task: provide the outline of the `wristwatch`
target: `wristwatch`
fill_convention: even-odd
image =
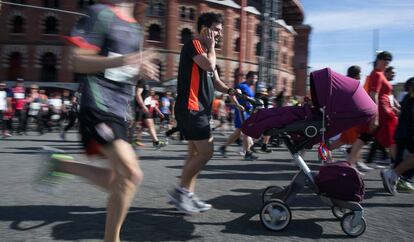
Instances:
[[[236,94],[237,93],[236,89],[232,88],[230,88],[227,90],[227,94],[231,95],[232,96]]]

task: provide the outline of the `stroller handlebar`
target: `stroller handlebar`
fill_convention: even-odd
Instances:
[[[242,100],[244,100],[248,102],[253,106],[255,107],[259,107],[264,106],[264,104],[262,100],[258,98],[253,98],[248,96],[244,94],[237,93],[236,96],[238,98]]]

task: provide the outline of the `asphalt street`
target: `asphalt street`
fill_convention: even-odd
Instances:
[[[367,222],[367,231],[357,239],[350,238],[343,233],[339,221],[332,215],[330,207],[326,206],[316,195],[307,190],[300,194],[291,207],[293,219],[289,226],[283,232],[273,232],[266,229],[260,222],[259,215],[262,205],[261,196],[263,189],[270,185],[287,185],[298,170],[286,148],[275,148],[271,154],[261,154],[258,161],[244,161],[238,153],[238,147],[234,146],[230,147],[229,158],[223,158],[217,152],[199,176],[196,193],[213,205],[213,209],[205,213],[188,216],[177,211],[167,202],[166,191],[174,186],[180,174],[186,152],[186,144],[171,140],[170,145],[160,150],[155,150],[146,139],[147,146],[137,150],[145,177],[143,184],[134,200],[122,231],[122,241],[325,241],[414,241],[414,194],[400,194],[394,197],[384,192],[378,169],[367,173],[364,177],[366,188],[366,196],[362,204],[365,209],[365,218]],[[42,159],[39,152],[42,146],[50,146],[61,149],[81,160],[98,165],[106,165],[105,161],[97,159],[89,159],[82,155],[82,149],[76,134],[73,132],[68,135],[68,141],[60,141],[57,132],[40,136],[32,132],[27,136],[15,136],[0,141],[0,242],[13,242],[34,241],[38,242],[61,241],[101,241],[103,237],[106,197],[104,192],[76,177],[67,180],[58,194],[54,195],[43,194],[32,189],[34,178]],[[317,170],[320,165],[315,151],[309,151],[303,156],[311,169]],[[224,136],[215,133],[216,149],[224,140]],[[337,159],[344,159],[339,152],[334,154]]]

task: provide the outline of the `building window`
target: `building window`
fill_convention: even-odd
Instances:
[[[257,25],[256,30],[256,34],[257,36],[261,36],[262,34],[262,25]]]
[[[235,41],[234,47],[234,51],[236,52],[240,52],[240,38],[237,38]]]
[[[44,2],[44,7],[52,7],[59,8],[59,0],[46,0],[42,1]]]
[[[45,34],[57,34],[58,32],[58,21],[55,17],[51,16],[50,16],[46,18],[45,23]]]
[[[262,51],[261,48],[262,50],[261,42],[258,42],[256,45],[255,55],[257,56],[261,56]]]
[[[282,63],[284,64],[288,64],[288,58],[287,54],[282,54]]]
[[[235,21],[234,29],[235,27],[235,29],[240,31],[241,27],[241,22],[240,18],[237,18]]]
[[[77,3],[79,9],[81,9],[85,7],[85,5],[91,5],[95,4],[95,0],[78,0]]]
[[[149,28],[149,35],[148,40],[155,41],[161,41],[161,27],[157,24],[152,24]]]
[[[191,8],[189,10],[189,18],[190,20],[194,20],[195,18],[195,9]]]
[[[19,16],[16,16],[13,18],[12,25],[11,33],[23,33],[24,31],[24,21],[23,17]]]
[[[186,17],[186,7],[182,6],[180,9],[180,17],[181,19],[185,19]]]
[[[147,10],[147,16],[150,16],[161,17],[165,15],[165,5],[163,1],[148,1]]]
[[[22,54],[18,52],[14,52],[10,54],[9,59],[9,67],[7,75],[8,80],[13,81],[17,79],[18,77],[22,77]]]
[[[179,13],[182,20],[195,20],[196,16],[196,12],[194,8],[182,6],[181,5]]]
[[[181,44],[184,44],[189,41],[193,38],[193,34],[191,30],[187,28],[184,28],[181,32]]]
[[[57,81],[57,71],[56,67],[57,63],[57,59],[54,53],[48,52],[49,53],[45,53],[41,58],[42,69],[41,70],[41,77],[40,81],[49,82],[53,82]]]

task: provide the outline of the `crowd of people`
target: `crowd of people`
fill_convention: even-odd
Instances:
[[[40,134],[44,134],[46,132],[50,132],[54,129],[59,129],[61,138],[65,140],[65,133],[75,125],[77,119],[77,115],[79,107],[78,103],[79,93],[66,90],[55,90],[48,93],[45,89],[39,89],[39,85],[32,85],[25,87],[23,79],[18,78],[14,87],[7,87],[6,83],[0,81],[0,125],[2,132],[2,138],[7,138],[13,135],[27,135],[30,128],[32,128]]]
[[[212,130],[233,132],[218,149],[223,157],[228,157],[227,147],[236,141],[241,144],[240,152],[246,160],[255,160],[259,157],[253,153],[271,153],[272,137],[263,135],[258,141],[241,133],[241,125],[253,111],[254,107],[243,99],[238,98],[240,94],[261,99],[264,109],[289,105],[311,105],[311,100],[306,97],[302,100],[284,95],[285,91],[259,85],[257,73],[251,71],[246,74],[244,81],[234,87],[229,87],[221,80],[216,68],[217,62],[215,47],[222,40],[223,17],[215,13],[205,13],[199,16],[197,24],[198,36],[185,43],[180,54],[177,92],[156,93],[144,80],[157,80],[160,71],[151,61],[157,55],[152,50],[141,50],[143,39],[139,30],[139,25],[133,17],[135,2],[118,0],[116,4],[96,4],[91,6],[87,13],[89,17],[79,20],[67,40],[73,44],[73,71],[83,76],[80,94],[67,91],[50,93],[49,97],[35,84],[26,90],[23,79],[18,79],[14,87],[8,89],[4,83],[0,83],[0,119],[2,123],[3,137],[8,137],[14,133],[24,135],[27,131],[28,121],[33,120],[39,133],[59,126],[60,137],[65,140],[65,133],[77,123],[81,141],[87,155],[99,155],[109,159],[111,167],[95,166],[77,161],[62,150],[50,149],[45,169],[38,181],[44,185],[51,186],[58,184],[59,174],[66,173],[82,177],[107,191],[109,195],[104,240],[114,242],[120,241],[120,231],[133,198],[144,177],[133,145],[145,146],[141,136],[143,130],[147,130],[154,148],[159,149],[167,145],[169,139],[178,130],[180,139],[187,141],[188,150],[181,176],[175,187],[168,191],[168,199],[177,209],[186,213],[199,213],[211,209],[212,205],[203,201],[195,194],[197,176],[213,155],[214,149]],[[344,132],[339,139],[330,143],[331,150],[347,144],[352,145],[349,150],[348,161],[363,172],[371,168],[360,161],[361,148],[372,140],[377,141],[375,148],[381,146],[388,151],[393,169],[385,169],[381,172],[385,188],[394,195],[398,191],[414,191],[409,182],[412,177],[414,145],[413,120],[414,78],[406,82],[407,94],[401,103],[391,98],[392,90],[391,81],[395,70],[388,68],[393,56],[387,52],[381,52],[377,57],[373,70],[365,82],[366,90],[378,106],[378,117],[368,125]],[[354,66],[347,71],[350,77],[360,79],[360,67]],[[166,139],[158,138],[161,129]],[[408,156],[403,152],[408,150]]]

